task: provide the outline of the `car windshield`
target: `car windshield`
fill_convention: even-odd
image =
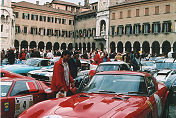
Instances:
[[[31,66],[37,66],[40,61],[39,59],[28,59],[25,64]]]
[[[139,93],[145,95],[147,94],[147,90],[145,82],[144,77],[135,75],[95,75],[90,82],[84,89],[83,92],[90,93],[99,93],[104,92],[110,93],[117,94],[121,93],[126,94],[134,93],[139,94]]]
[[[158,69],[172,69],[176,70],[176,63],[156,63],[157,70]]]
[[[143,61],[141,62],[142,66],[154,66],[154,62],[150,62],[144,61],[146,62]]]
[[[115,64],[105,64],[103,65],[99,65],[96,70],[96,72],[110,71],[120,70],[119,69],[119,65]]]
[[[12,84],[12,82],[5,82],[1,81],[0,84],[1,93],[1,97],[7,97],[8,94]]]

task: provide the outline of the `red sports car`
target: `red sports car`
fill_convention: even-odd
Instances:
[[[0,85],[1,91],[1,114],[0,112],[1,118],[11,118],[16,117],[22,113],[25,110],[34,104],[44,100],[50,99],[54,97],[54,95],[50,88],[40,81],[38,81],[32,78],[23,76],[21,75],[15,74],[2,70],[1,71]]]
[[[156,82],[155,78],[153,78],[150,74],[138,72],[124,71],[111,71],[107,72],[102,72],[95,75],[87,86],[83,90],[81,93],[69,97],[54,99],[49,100],[36,104],[25,111],[18,118],[91,118],[148,118],[160,118],[162,117],[167,118],[168,111],[168,107],[167,100],[168,91],[165,85],[161,83]]]

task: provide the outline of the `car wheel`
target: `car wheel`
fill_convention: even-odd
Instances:
[[[165,105],[163,114],[163,118],[168,118],[169,114],[169,105],[168,100],[167,98]]]

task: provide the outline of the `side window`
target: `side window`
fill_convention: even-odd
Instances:
[[[35,92],[39,90],[38,89],[37,84],[33,81],[16,81],[12,91],[10,95],[11,96],[21,95],[28,94],[31,92],[34,92],[34,89],[32,88],[35,88]]]
[[[49,66],[50,64],[51,63],[47,60],[43,60],[42,62],[41,60],[41,66]]]
[[[152,94],[156,91],[155,85],[152,79],[152,77],[149,77],[147,78],[146,79],[147,88],[150,96]]]
[[[122,64],[121,66],[120,64],[120,70],[129,70],[128,66],[126,64]]]

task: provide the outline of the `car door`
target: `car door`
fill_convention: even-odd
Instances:
[[[39,90],[38,91],[38,87],[35,82],[36,81],[30,80],[23,80],[21,81],[16,81],[10,94],[10,99],[14,99],[14,117],[16,117],[22,113],[22,112],[34,104],[38,102],[37,97],[36,97]]]
[[[158,90],[157,90],[153,80],[152,77],[147,77],[146,80],[147,87],[149,96],[149,100],[148,103],[150,107],[151,111],[151,114],[152,118],[160,118],[162,114],[162,103],[161,98],[158,93]]]

